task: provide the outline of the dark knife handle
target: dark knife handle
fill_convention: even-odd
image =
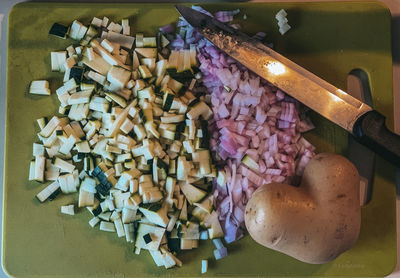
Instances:
[[[353,127],[353,134],[356,140],[362,144],[368,147],[392,163],[399,167],[400,167],[400,136],[395,134],[388,129],[385,124],[385,116],[374,110],[373,110],[366,113],[359,118],[355,123]]]

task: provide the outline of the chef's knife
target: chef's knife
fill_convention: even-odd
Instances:
[[[210,16],[187,7],[180,5],[176,5],[177,10],[186,21],[217,47],[261,77],[265,79],[302,103],[351,133],[357,141],[365,145],[396,165],[400,167],[400,136],[393,133],[386,127],[384,116],[369,106],[303,68],[268,47],[258,40],[252,38]]]

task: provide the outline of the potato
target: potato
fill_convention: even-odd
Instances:
[[[359,193],[360,178],[357,170],[353,164],[343,156],[326,153],[322,153],[314,157],[305,168],[300,187],[295,187],[287,184],[273,183],[262,186],[256,190],[246,206],[245,221],[247,229],[254,240],[267,247],[281,252],[307,263],[318,264],[329,262],[354,245],[359,235],[361,220]]]

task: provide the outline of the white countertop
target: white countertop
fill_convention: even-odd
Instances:
[[[4,155],[5,111],[6,79],[6,54],[7,44],[6,40],[7,36],[7,29],[8,13],[12,6],[20,2],[24,2],[24,0],[0,0],[0,198],[1,202],[0,211],[0,217],[2,216],[3,184],[3,166]],[[393,63],[393,79],[394,103],[398,105],[394,107],[395,120],[395,131],[400,134],[400,48],[400,0],[381,0],[390,8],[392,15],[392,41]],[[397,232],[398,236],[397,249],[397,266],[393,273],[386,277],[391,278],[400,278],[400,221],[397,221]],[[400,195],[398,193],[396,207],[398,220],[400,214]],[[400,169],[397,175],[398,185],[397,183],[398,192],[400,191]],[[277,2],[280,0],[259,0],[253,2]],[[281,0],[281,2],[306,2],[308,1],[290,0]],[[0,277],[8,277],[0,268]],[[115,2],[113,1],[92,1],[89,0],[81,2]],[[120,0],[116,2],[146,2],[144,1],[128,1]],[[171,1],[160,0],[158,1],[151,1],[154,2],[171,2]],[[199,0],[194,2],[217,2],[215,1],[203,1]],[[176,0],[172,2],[190,2],[192,1],[182,1]],[[63,2],[80,2],[76,1],[64,0]],[[335,1],[333,0],[320,0],[317,2],[328,1]],[[316,0],[308,0],[310,3]],[[0,220],[0,231],[2,224]],[[30,1],[33,2],[40,2],[38,1]],[[0,248],[1,246],[1,239],[0,241]]]

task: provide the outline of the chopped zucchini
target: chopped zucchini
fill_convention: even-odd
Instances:
[[[204,198],[207,194],[206,192],[186,182],[182,181],[181,181],[178,183],[180,188],[188,201],[191,204],[198,202]]]
[[[115,102],[123,108],[124,108],[128,105],[127,104],[126,100],[122,97],[114,93],[109,92],[105,92],[105,95],[111,99],[111,100]]]
[[[49,32],[49,34],[63,39],[66,39],[66,37],[68,34],[69,28],[66,26],[62,25],[58,23],[54,23],[51,28]]]
[[[163,228],[147,224],[141,223],[138,228],[137,230],[137,234],[136,238],[135,247],[138,248],[152,250],[158,250],[159,247],[163,236],[165,232],[165,229]],[[148,243],[145,242],[143,237],[147,234],[151,234],[152,241]]]
[[[55,91],[60,102],[59,112],[63,117],[42,118],[37,120],[40,129],[38,136],[41,142],[33,145],[34,160],[29,164],[29,180],[54,181],[36,196],[41,201],[52,200],[62,193],[66,194],[79,192],[77,207],[86,207],[95,216],[88,222],[92,228],[99,223],[100,230],[116,233],[117,237],[125,237],[127,242],[135,242],[135,253],[139,254],[141,249],[148,249],[158,265],[168,268],[183,264],[171,252],[198,247],[198,240],[205,235],[199,229],[199,222],[210,238],[221,236],[222,230],[212,208],[213,199],[211,178],[218,174],[211,160],[208,148],[208,123],[213,111],[207,106],[208,100],[200,94],[195,94],[197,82],[193,75],[198,69],[195,46],[191,45],[189,49],[171,50],[167,47],[171,34],[164,35],[160,31],[156,37],[144,37],[142,33],[131,36],[128,18],[117,23],[94,17],[89,26],[75,20],[69,28],[57,23],[52,26],[49,34],[63,38],[67,36],[77,41],[78,46],[69,45],[64,51],[51,52],[51,67],[53,71],[63,72],[63,85]],[[31,82],[30,93],[47,95],[51,94],[49,84],[45,79]],[[74,214],[73,206],[65,206],[62,212]],[[136,37],[136,48],[132,49]]]
[[[241,162],[244,164],[252,170],[258,172],[259,170],[259,166],[257,162],[253,160],[250,156],[246,154],[242,159]]]
[[[141,56],[145,58],[156,58],[157,56],[157,48],[149,48],[137,47],[136,49],[135,47],[135,52]]]
[[[161,205],[156,203],[151,203],[153,204],[146,205],[144,204],[139,207],[139,211],[142,212],[145,217],[151,222],[162,227],[166,228],[168,224],[169,220],[168,216],[167,215],[167,210],[165,205]]]
[[[139,71],[140,76],[144,79],[147,79],[152,77],[152,73],[151,72],[146,65],[139,65],[138,69]]]
[[[46,80],[34,80],[36,81],[32,81],[30,86],[29,93],[33,94],[44,95],[50,95],[51,93],[50,89],[49,88],[49,82]]]

